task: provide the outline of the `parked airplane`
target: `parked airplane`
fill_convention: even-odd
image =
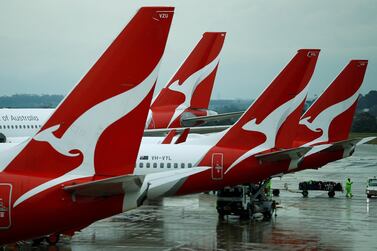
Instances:
[[[0,177],[5,182],[0,187],[5,195],[4,206],[9,210],[7,226],[9,230],[0,233],[0,241],[6,242],[81,229],[95,220],[131,209],[141,204],[145,199],[163,196],[185,194],[217,189],[230,185],[240,184],[267,177],[284,170],[310,149],[306,147],[282,151],[276,151],[275,139],[278,135],[279,128],[291,114],[296,112],[304,103],[307,91],[307,85],[314,70],[319,50],[299,50],[297,54],[287,66],[240,119],[237,123],[225,132],[210,135],[203,139],[182,143],[177,145],[161,144],[143,144],[135,160],[138,147],[135,143],[141,140],[143,121],[139,113],[147,110],[147,100],[153,89],[156,69],[141,83],[123,93],[113,96],[105,88],[95,88],[101,92],[101,98],[92,98],[88,100],[78,98],[80,94],[88,88],[89,84],[104,85],[105,81],[109,82],[109,76],[98,83],[92,78],[97,65],[102,66],[110,62],[101,59],[57,109],[48,121],[32,139],[8,150],[0,159],[3,167]],[[129,105],[124,98],[119,102],[112,102],[120,97],[137,97],[142,96]],[[262,164],[265,158],[276,161],[274,165]],[[125,129],[130,128],[124,131],[119,139],[113,135]],[[69,113],[73,105],[78,108],[76,113]],[[98,104],[98,99],[103,100],[106,93],[110,98]],[[149,83],[147,90],[137,87],[146,85]],[[147,63],[151,61],[145,58],[139,62]],[[119,54],[107,52],[103,56]],[[172,9],[163,9],[168,15]],[[121,48],[112,45],[109,50]],[[135,129],[135,125],[140,125],[140,130]],[[64,214],[59,213],[59,209],[64,209]],[[107,69],[103,69],[100,73],[105,74]],[[125,81],[117,78],[119,84]],[[43,223],[36,224],[43,217]],[[36,210],[37,205],[44,205]],[[293,130],[297,125],[291,124]],[[127,104],[119,107],[119,103]],[[111,109],[112,113],[104,112]],[[133,123],[129,123],[132,116]]]
[[[210,99],[220,59],[220,53],[226,36],[226,32],[205,32],[203,36],[196,46],[180,67],[173,77],[157,96],[153,102],[149,112],[146,128],[161,128],[191,126],[200,124],[201,121],[195,121],[195,117],[206,115],[213,115],[217,113],[208,109]],[[34,135],[49,117],[53,113],[54,109],[0,109],[0,142],[7,142],[14,143],[21,142]],[[185,123],[185,119],[191,120]]]
[[[7,150],[0,155],[0,195],[1,200],[0,237],[0,244],[35,238],[46,235],[86,226],[97,220],[134,208],[140,202],[136,200],[135,188],[137,188],[139,179],[136,175],[126,176],[133,173],[136,159],[155,85],[159,66],[171,24],[174,8],[170,7],[146,7],[140,9],[121,33],[74,89],[62,102],[47,121],[32,138]],[[81,198],[74,190],[65,189],[84,182],[98,189]],[[126,177],[122,187],[113,185],[110,194],[103,186],[97,186],[103,179],[114,180],[114,176]]]
[[[140,149],[134,174],[139,175],[148,174],[143,184],[149,184],[147,198],[169,195],[178,195],[219,189],[228,186],[259,181],[285,170],[291,165],[295,164],[311,148],[305,147],[280,151],[280,144],[292,144],[293,137],[278,133],[280,127],[284,126],[287,130],[295,130],[298,125],[298,119],[297,112],[301,113],[306,98],[308,83],[313,72],[320,50],[299,50],[291,61],[235,124],[225,131],[190,139],[180,144],[158,144],[143,142]],[[198,167],[206,170],[180,179],[165,177],[161,177],[165,173],[173,173],[180,170],[188,169]],[[265,165],[261,164],[265,158],[274,161],[272,166],[269,162]],[[296,123],[292,123],[289,117],[297,117]],[[276,144],[276,137],[281,138],[280,143]]]
[[[53,113],[54,109],[10,109],[4,108],[6,109],[0,109],[0,142],[20,142],[34,135],[42,126],[51,114]]]

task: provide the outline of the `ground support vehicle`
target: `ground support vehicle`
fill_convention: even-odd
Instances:
[[[371,178],[369,178],[367,182],[366,193],[367,197],[370,198],[373,196],[377,196],[377,178],[375,177]]]
[[[331,199],[335,196],[335,192],[343,192],[343,188],[341,184],[336,182],[330,181],[315,181],[310,180],[310,181],[299,182],[299,188],[302,192],[303,197],[308,197],[309,191],[309,190],[320,191],[328,191],[328,195]]]
[[[217,196],[217,204],[216,208],[220,218],[224,218],[225,215],[236,215],[242,218],[254,218],[258,214],[262,214],[264,219],[270,219],[275,211],[276,207],[276,202],[266,195],[265,190],[266,185],[267,181],[256,184],[247,184],[231,187],[227,187],[223,189],[216,192]]]

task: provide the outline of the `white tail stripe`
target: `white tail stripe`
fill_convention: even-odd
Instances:
[[[359,94],[359,90],[355,92],[352,96],[340,102],[329,107],[323,111],[311,122],[309,122],[310,117],[305,117],[300,120],[299,124],[304,125],[310,130],[314,132],[318,132],[322,131],[323,132],[321,136],[303,145],[304,146],[309,146],[321,142],[327,142],[329,139],[329,128],[332,121],[338,116],[344,112],[348,109],[357,101]]]
[[[190,107],[191,98],[194,92],[198,85],[212,73],[218,64],[220,59],[220,52],[219,55],[211,62],[193,74],[189,77],[181,84],[179,84],[179,80],[177,80],[168,87],[170,90],[182,93],[185,98],[184,102],[177,107],[169,123],[169,127],[175,120],[186,108]]]
[[[309,85],[305,85],[307,86],[298,94],[295,97],[281,105],[272,112],[262,121],[258,125],[255,118],[242,126],[242,129],[248,131],[256,131],[262,133],[266,136],[266,141],[260,145],[255,148],[251,149],[241,156],[235,161],[232,164],[225,172],[224,174],[226,174],[235,166],[242,161],[251,156],[259,152],[267,150],[273,148],[275,145],[276,137],[279,129],[283,123],[292,112],[296,110],[301,103],[305,101],[308,91]]]

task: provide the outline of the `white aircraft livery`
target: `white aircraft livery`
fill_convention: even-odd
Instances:
[[[34,135],[38,130],[47,120],[50,116],[54,110],[54,109],[16,109],[9,109],[5,108],[0,110],[0,141],[5,142],[16,143],[24,140]]]

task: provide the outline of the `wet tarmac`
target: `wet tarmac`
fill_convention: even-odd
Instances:
[[[337,192],[335,198],[328,198],[327,192],[309,192],[309,198],[303,198],[301,194],[282,190],[279,197],[273,197],[279,202],[281,207],[277,211],[278,216],[270,221],[241,220],[237,217],[229,217],[224,220],[219,220],[215,207],[215,196],[203,194],[171,198],[167,198],[152,205],[147,205],[135,210],[100,221],[79,232],[71,239],[65,239],[56,247],[40,246],[40,250],[192,250],[377,250],[377,198],[367,199],[365,193],[366,179],[377,174],[377,145],[365,145],[360,147],[352,157],[331,164],[319,170],[309,170],[294,174],[287,175],[282,178],[275,178],[272,183],[273,188],[284,188],[285,182],[290,190],[298,190],[298,183],[307,180],[325,180],[345,183],[345,178],[350,177],[353,181],[353,199],[347,199],[344,194]],[[21,250],[30,250],[30,245],[20,245]]]

